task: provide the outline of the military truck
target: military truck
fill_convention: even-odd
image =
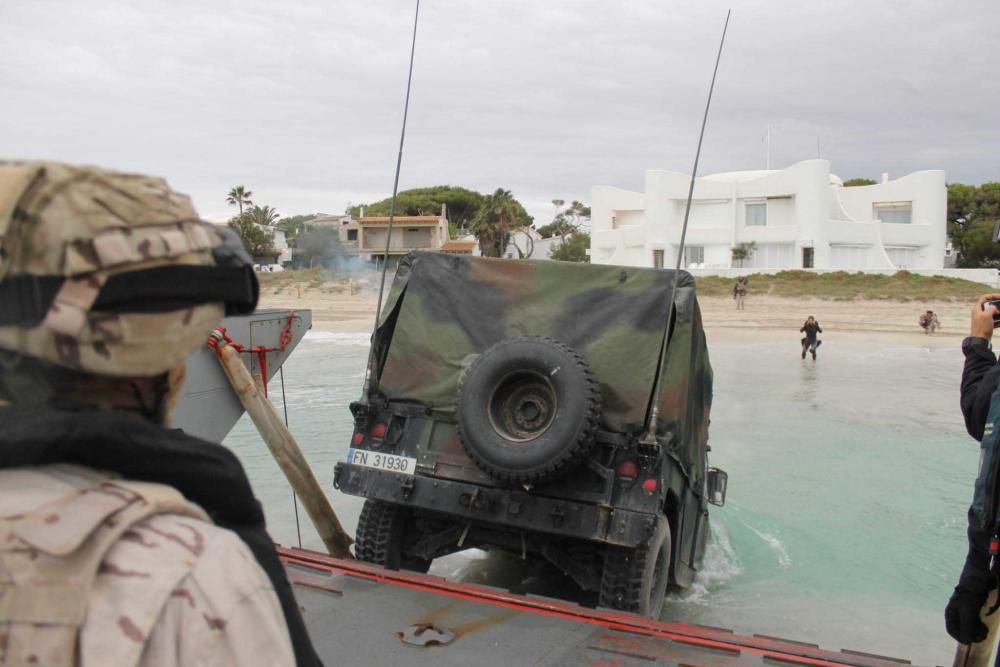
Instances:
[[[708,430],[713,378],[691,275],[680,271],[673,307],[668,307],[674,271],[542,261],[533,262],[416,252],[402,259],[373,336],[369,383],[363,399],[351,405],[355,427],[346,461],[336,464],[334,486],[342,492],[366,498],[356,532],[356,557],[390,568],[426,571],[435,558],[475,546],[543,556],[596,596],[598,605],[653,616],[659,615],[668,586],[688,587],[700,566],[708,531],[708,503],[724,503],[727,475],[707,464]],[[662,381],[655,432],[648,432],[657,376]]]

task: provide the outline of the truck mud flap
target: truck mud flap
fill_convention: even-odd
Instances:
[[[333,487],[347,494],[395,503],[452,516],[457,519],[502,525],[508,529],[531,531],[631,547],[640,543],[652,533],[656,515],[532,495],[519,488],[509,489],[482,487],[478,485],[430,477],[392,473],[341,462],[336,464]]]

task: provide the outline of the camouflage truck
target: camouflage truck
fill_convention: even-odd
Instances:
[[[355,427],[347,460],[336,465],[334,486],[343,492],[366,498],[356,533],[356,557],[388,567],[426,571],[433,559],[470,547],[507,549],[522,555],[541,554],[598,598],[598,605],[654,616],[659,614],[669,583],[684,588],[692,582],[704,551],[708,527],[707,503],[724,501],[726,473],[707,466],[709,412],[712,395],[712,373],[691,275],[681,271],[673,309],[667,307],[675,272],[666,270],[468,257],[416,252],[402,259],[373,338],[370,387],[361,401],[351,404]],[[663,376],[656,433],[646,435],[657,373]]]

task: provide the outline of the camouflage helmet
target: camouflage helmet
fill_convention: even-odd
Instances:
[[[188,197],[175,192],[162,179],[95,168],[43,162],[0,162],[0,348],[81,372],[113,376],[154,376],[182,364],[188,355],[205,340],[224,313],[251,313],[256,304],[258,288],[251,264],[237,236],[231,230],[200,221]]]

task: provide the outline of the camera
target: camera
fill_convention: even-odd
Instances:
[[[994,306],[998,309],[998,314],[994,314],[994,328],[1000,327],[1000,300],[991,300],[985,302],[982,307],[985,312],[990,306]]]

